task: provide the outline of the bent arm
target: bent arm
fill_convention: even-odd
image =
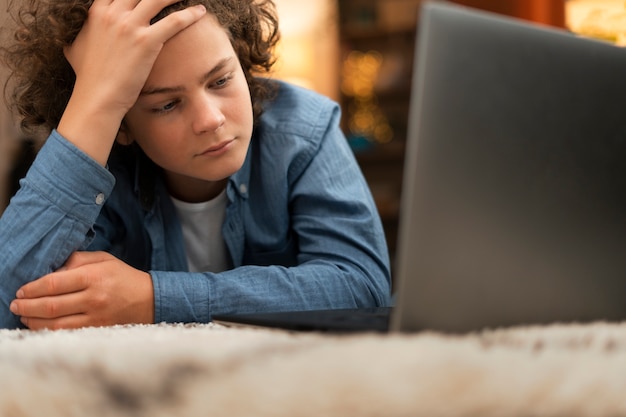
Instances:
[[[114,184],[114,178],[109,172],[60,136],[57,132],[52,132],[25,178],[21,182],[21,188],[0,218],[0,303],[0,328],[10,328],[21,327],[20,320],[9,311],[9,306],[21,286],[59,268],[74,251],[86,248],[92,236],[92,227],[105,200],[109,196]]]

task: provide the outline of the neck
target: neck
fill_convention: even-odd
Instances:
[[[187,177],[177,176],[166,173],[165,180],[168,191],[173,197],[179,200],[190,203],[198,203],[211,200],[219,195],[225,188],[229,178],[217,181],[208,181]]]

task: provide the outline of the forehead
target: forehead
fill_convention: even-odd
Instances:
[[[168,77],[177,72],[187,72],[195,70],[205,71],[226,58],[233,57],[235,53],[226,30],[221,26],[213,15],[208,14],[170,39],[165,43],[154,64],[148,80],[155,81],[163,77]]]
[[[212,48],[217,49],[221,46],[230,46],[230,39],[226,30],[219,23],[217,19],[214,15],[208,13],[196,22],[185,29],[181,31],[165,42],[161,54],[174,50],[184,49],[188,47],[191,49],[210,46]]]

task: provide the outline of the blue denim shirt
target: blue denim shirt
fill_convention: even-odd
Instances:
[[[143,156],[110,157],[107,171],[53,130],[0,221],[0,328],[21,327],[19,320],[8,309],[19,287],[59,268],[74,250],[106,250],[135,267],[149,272],[154,283],[155,322],[209,322],[213,314],[242,312],[382,306],[390,304],[390,274],[388,252],[381,223],[368,187],[339,126],[340,113],[337,105],[328,99],[309,91],[281,83],[277,98],[268,106],[256,125],[246,159],[241,169],[230,178],[227,186],[228,206],[222,230],[234,269],[220,273],[188,273],[181,229],[174,207],[156,168]]]

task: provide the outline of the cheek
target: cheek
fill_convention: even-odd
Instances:
[[[180,135],[180,128],[169,123],[158,123],[158,121],[148,121],[137,118],[129,118],[126,124],[128,128],[129,138],[137,143],[148,156],[152,154],[166,154],[180,146],[178,139],[178,135]]]
[[[184,154],[183,149],[184,144],[183,141],[179,141],[174,135],[167,135],[167,131],[159,131],[150,136],[144,136],[142,140],[138,140],[137,142],[147,156],[159,165],[163,166],[167,161],[174,162],[178,159],[178,157]]]
[[[156,130],[147,129],[140,135],[135,137],[135,141],[145,154],[151,160],[157,165],[163,168],[167,168],[173,165],[175,166],[181,163],[181,158],[184,154],[181,141],[178,141],[174,131],[170,136],[167,130],[162,129]]]

